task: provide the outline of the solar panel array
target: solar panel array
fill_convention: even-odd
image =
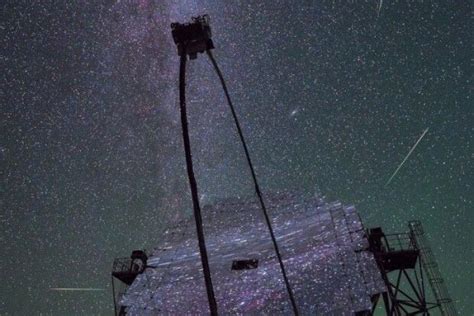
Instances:
[[[360,218],[353,206],[344,206],[339,202],[327,203],[319,198],[304,199],[299,196],[288,194],[279,194],[266,197],[274,230],[299,310],[302,315],[352,315],[356,312],[371,309],[371,296],[386,290],[372,253],[367,251],[368,244]],[[220,314],[291,314],[292,310],[281,272],[261,210],[256,203],[234,199],[203,207],[203,219],[213,284]],[[148,261],[149,268],[134,281],[121,300],[121,305],[126,306],[127,315],[186,314],[208,314],[208,305],[197,242],[194,222],[192,218],[180,222],[172,229],[167,230]],[[252,260],[249,269],[231,269],[237,260]]]

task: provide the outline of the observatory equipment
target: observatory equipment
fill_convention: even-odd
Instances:
[[[439,314],[444,316],[457,314],[454,304],[449,296],[447,288],[442,277],[436,261],[424,233],[423,227],[419,221],[410,221],[408,225],[409,231],[404,233],[386,234],[379,227],[368,230],[369,250],[373,253],[385,284],[386,290],[381,294],[373,297],[374,306],[378,305],[380,297],[382,297],[386,315],[430,315],[437,310]]]
[[[397,234],[386,234],[379,228],[365,229],[355,208],[336,202],[329,203],[317,197],[308,198],[295,194],[267,194],[268,207],[288,276],[301,315],[372,315],[376,310],[378,315],[406,315],[416,312],[420,315],[433,315],[433,309],[446,310],[441,315],[456,315],[444,286],[429,287],[430,283],[444,285],[439,273],[431,273],[436,265],[425,239],[419,222],[410,222],[408,232]],[[217,305],[222,315],[245,314],[290,315],[292,310],[281,275],[276,257],[257,202],[243,199],[230,199],[203,207],[203,220],[209,254],[209,263],[215,291]],[[146,269],[140,274],[116,301],[123,315],[181,315],[191,312],[200,315],[208,314],[206,291],[202,277],[202,269],[196,244],[192,218],[188,218],[169,228],[151,253]]]
[[[186,162],[186,166],[190,188],[193,205],[193,211],[195,222],[200,255],[208,300],[210,315],[217,316],[218,312],[209,264],[208,256],[203,228],[203,224],[197,184],[193,168],[193,161],[191,151],[186,104],[186,82],[185,84],[187,53],[191,59],[195,59],[198,52],[205,50],[220,80],[240,139],[251,174],[255,189],[266,226],[272,242],[275,255],[279,264],[281,275],[283,279],[292,308],[294,316],[298,316],[299,314],[295,299],[291,288],[278,245],[260,188],[247,145],[235,110],[229,94],[222,74],[211,52],[214,47],[210,37],[211,35],[208,15],[192,18],[192,23],[186,24],[172,23],[172,35],[178,47],[178,54],[180,55],[179,88],[180,110],[182,133]]]
[[[151,253],[150,259],[144,254],[132,255],[130,264],[113,263],[112,282],[119,279],[126,288],[114,294],[115,312],[119,315],[162,315],[205,314],[217,315],[218,309],[221,314],[314,315],[370,315],[382,308],[386,315],[429,315],[432,309],[439,308],[443,316],[456,314],[419,222],[410,222],[408,233],[386,235],[380,227],[366,231],[354,207],[335,202],[330,204],[317,197],[309,198],[288,194],[267,195],[264,202],[241,128],[222,75],[210,50],[213,46],[208,16],[200,16],[186,24],[172,23],[172,33],[180,58],[180,110],[187,170],[193,204],[195,231],[190,218],[177,223],[176,227],[167,230],[160,243]],[[210,205],[201,210],[193,167],[185,101],[185,74],[187,56],[194,59],[205,50],[221,82],[243,147],[255,187],[256,201],[236,199]],[[432,295],[425,288],[425,279],[431,285]],[[134,258],[143,260],[133,263]]]
[[[148,256],[145,251],[139,250],[134,250],[130,257],[120,258],[115,259],[113,264],[112,271],[112,288],[114,300],[114,305],[115,315],[125,315],[125,307],[120,307],[119,310],[116,301],[116,297],[121,297],[124,293],[125,289],[132,284],[138,275],[144,272],[147,265]],[[117,287],[123,290],[116,292],[116,284],[115,280],[118,280]]]
[[[118,258],[114,260],[112,272],[112,276],[116,278],[126,284],[131,285],[134,280],[135,280],[136,276],[144,271],[146,267],[148,258],[145,252],[141,250],[134,250],[129,258]]]
[[[204,16],[193,17],[191,22],[182,24],[180,23],[173,23],[171,24],[173,40],[177,46],[179,56],[189,55],[191,59],[197,59],[197,53],[202,53],[207,50],[213,49],[214,47],[211,37],[212,36],[209,21],[209,15],[202,15]]]
[[[268,206],[275,232],[300,314],[305,315],[348,315],[352,312],[362,315],[372,307],[372,296],[384,292],[385,286],[373,255],[368,249],[369,244],[355,208],[337,203],[327,203],[318,197],[308,199],[289,194],[267,196]],[[203,208],[203,220],[209,254],[209,263],[212,275],[217,304],[222,314],[245,314],[290,315],[292,310],[276,257],[257,201],[229,200]],[[187,219],[168,230],[150,256],[147,269],[139,275],[121,298],[119,304],[130,315],[183,315],[191,311],[204,315],[208,313],[206,292],[202,276],[200,260],[195,241],[195,232],[192,228],[192,219]]]

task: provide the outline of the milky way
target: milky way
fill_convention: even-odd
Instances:
[[[356,206],[367,226],[381,225],[387,230],[403,230],[408,219],[422,219],[451,292],[462,315],[474,310],[470,292],[473,280],[472,267],[472,153],[473,121],[470,61],[471,6],[465,1],[403,2],[302,1],[299,5],[282,1],[162,1],[142,0],[62,2],[44,1],[4,1],[0,6],[0,64],[1,136],[0,151],[2,182],[0,246],[4,255],[0,259],[0,314],[29,315],[33,311],[56,315],[73,314],[105,314],[112,311],[110,272],[113,258],[129,255],[131,249],[152,248],[169,225],[192,214],[185,172],[179,122],[177,85],[178,57],[170,32],[170,22],[185,22],[193,15],[209,13],[215,46],[214,54],[224,75],[241,121],[263,192],[296,191],[310,194],[317,192]],[[251,180],[221,87],[208,59],[203,56],[189,63],[187,93],[192,146],[199,189],[204,204],[225,197],[253,195]],[[383,184],[413,144],[413,137],[428,127],[430,132],[387,188]],[[95,292],[57,292],[49,288],[106,288]]]

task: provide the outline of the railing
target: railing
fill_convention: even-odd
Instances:
[[[440,309],[443,316],[453,316],[458,315],[453,302],[448,293],[448,291],[437,264],[428,242],[424,234],[424,231],[420,222],[418,221],[409,221],[410,236],[416,246],[420,251],[421,262],[424,270],[427,276],[434,295],[437,302],[440,306]]]
[[[119,303],[122,297],[125,293],[128,286],[124,283],[122,283],[124,279],[120,275],[126,274],[131,271],[132,263],[132,259],[128,257],[123,258],[116,258],[113,263],[112,272],[112,279],[111,277],[113,296],[114,308],[114,312],[115,316],[121,315],[121,309]],[[114,277],[116,277],[121,281],[116,282]],[[115,287],[118,286],[118,288]]]
[[[415,250],[417,249],[416,244],[413,239],[410,235],[409,233],[399,233],[397,234],[385,234],[383,240],[383,245],[387,252],[397,251],[410,250]]]
[[[112,273],[113,272],[121,272],[130,271],[132,265],[132,259],[128,257],[124,257],[126,258],[116,258],[113,263]]]

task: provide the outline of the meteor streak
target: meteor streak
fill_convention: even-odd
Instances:
[[[378,5],[377,8],[377,17],[381,16],[380,15],[380,12],[382,8],[383,2],[383,0],[380,0]]]
[[[97,288],[50,288],[51,291],[105,291],[105,289]]]
[[[427,132],[428,132],[429,128],[428,128],[424,130],[422,134],[414,145],[410,150],[402,162],[395,171],[386,183],[385,186],[387,186],[395,176],[410,156]]]

